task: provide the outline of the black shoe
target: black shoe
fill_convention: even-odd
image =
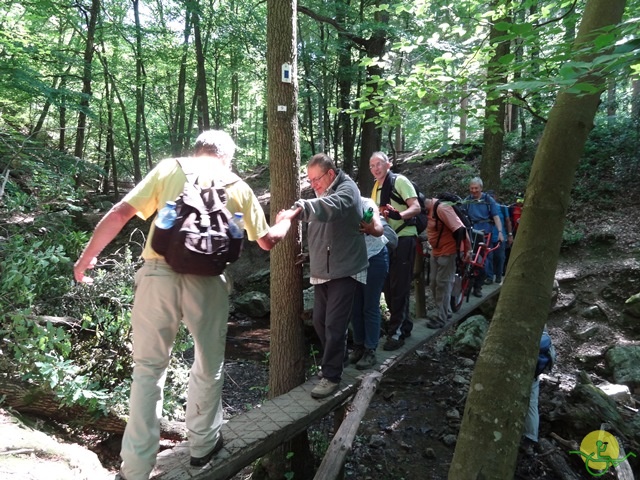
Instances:
[[[430,319],[426,324],[428,328],[433,329],[439,329],[443,327],[444,326],[444,322],[434,319]]]
[[[482,292],[480,288],[477,288],[472,291],[473,296],[480,298],[483,296]]]
[[[196,457],[190,456],[190,465],[193,467],[202,467],[206,465],[211,460],[214,455],[222,449],[223,445],[223,438],[220,432],[218,439],[215,444],[213,448],[209,453],[202,457]]]
[[[523,453],[528,456],[534,456],[536,452],[537,448],[537,442],[534,441],[526,437],[525,437],[521,443],[520,447]]]
[[[356,364],[362,357],[365,352],[365,350],[364,345],[354,345],[354,349],[349,353],[348,358],[348,362],[346,363]]]
[[[404,345],[404,339],[401,338],[396,340],[392,337],[388,337],[384,345],[383,344],[383,349],[386,351],[391,351],[396,350]]]

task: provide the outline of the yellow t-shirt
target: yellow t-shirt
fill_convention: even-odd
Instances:
[[[417,194],[411,182],[405,177],[399,174],[396,178],[394,185],[394,189],[400,197],[404,199],[413,198],[417,198]],[[382,187],[376,179],[372,191],[371,198],[375,201],[376,205],[380,206],[380,198]],[[417,231],[415,225],[408,225],[398,232],[398,237],[413,236],[417,236]],[[391,206],[401,212],[410,208],[404,203],[398,203],[391,198],[390,199]],[[404,220],[395,220],[387,217],[387,221],[392,228],[397,231],[398,228],[404,224]]]
[[[137,185],[125,196],[123,200],[137,210],[137,215],[141,218],[146,220],[169,201],[175,200],[183,191],[186,176],[174,158],[163,160]],[[249,240],[254,241],[266,235],[269,229],[264,213],[254,193],[246,183],[236,177],[226,187],[227,199],[227,208],[232,213],[243,212],[245,226]],[[221,170],[217,165],[203,165],[199,179],[201,184],[209,184],[213,178],[220,179],[228,178],[230,172]],[[151,240],[156,226],[152,222],[142,256],[146,260],[163,257],[154,251],[151,247]],[[195,157],[188,159],[181,159],[181,161],[198,162],[206,162],[209,157]]]

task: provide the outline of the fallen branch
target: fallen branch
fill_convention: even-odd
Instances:
[[[314,480],[329,480],[337,478],[342,469],[347,454],[351,451],[353,442],[359,426],[380,381],[382,374],[378,372],[374,372],[365,376],[353,401],[349,412],[346,418],[334,436],[328,448],[321,464],[316,473]]]
[[[29,385],[22,382],[0,378],[0,397],[4,398],[3,404],[18,412],[86,428],[91,428],[113,434],[123,434],[126,423],[125,419],[113,413],[98,416],[83,406],[78,405],[68,406],[61,405],[60,399],[52,393],[34,385]],[[171,422],[162,418],[161,423],[161,437],[170,440],[183,441],[186,437],[186,428],[183,422]]]
[[[540,446],[542,451],[545,456],[545,463],[551,466],[557,476],[553,477],[561,480],[580,480],[582,477],[576,474],[568,463],[563,455],[557,451],[556,447],[552,443],[545,439],[540,439]],[[563,440],[564,442],[571,443],[565,440]]]

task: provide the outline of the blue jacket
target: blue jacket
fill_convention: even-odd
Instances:
[[[366,246],[364,235],[359,232],[359,224],[362,218],[363,210],[360,193],[354,181],[339,169],[336,179],[322,197],[311,199],[300,199],[294,204],[303,208],[299,218],[308,223],[307,238],[309,248],[310,268],[311,277],[330,280],[352,276],[367,268],[368,262]]]

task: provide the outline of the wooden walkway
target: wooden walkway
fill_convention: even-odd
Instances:
[[[151,478],[165,480],[224,480],[234,475],[257,459],[271,451],[282,443],[290,440],[307,429],[309,425],[325,416],[341,405],[350,397],[355,394],[366,371],[360,371],[348,366],[344,372],[340,390],[330,397],[320,400],[313,399],[309,394],[319,380],[316,376],[285,394],[264,402],[262,405],[240,415],[233,417],[223,425],[224,447],[205,468],[193,468],[189,466],[190,456],[187,441],[160,453]],[[425,319],[416,319],[411,337],[405,340],[405,345],[398,350],[387,352],[380,347],[376,353],[380,365],[376,368],[383,374],[398,364],[433,336],[442,331],[427,328]],[[484,297],[480,298],[471,297],[469,302],[464,302],[462,307],[446,325],[450,326],[466,316],[483,302],[497,295],[500,289],[499,285],[483,286]]]

